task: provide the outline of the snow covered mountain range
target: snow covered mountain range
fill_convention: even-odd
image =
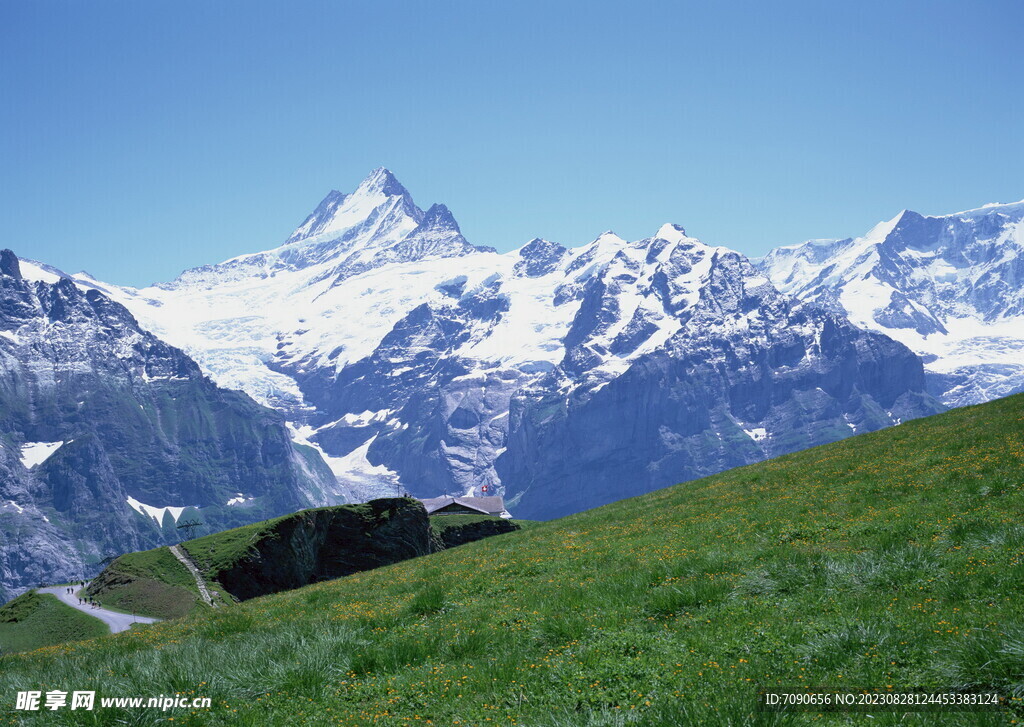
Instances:
[[[814,240],[795,246],[778,248],[757,263],[781,291],[845,315],[857,326],[887,334],[922,355],[929,378],[929,389],[950,406],[974,404],[1024,390],[1024,201],[1012,204],[996,204],[943,216],[925,216],[906,210],[887,222],[880,223],[861,238],[838,240]]]
[[[1024,389],[1024,201],[931,218],[906,211],[858,239],[814,241],[776,249],[760,261],[689,237],[681,226],[665,224],[650,237],[629,242],[609,231],[575,249],[538,238],[505,255],[468,242],[444,204],[421,209],[388,169],[377,169],[350,194],[332,191],[281,246],[183,272],[176,280],[139,289],[115,285],[0,252],[0,589],[12,594],[37,581],[76,576],[105,556],[174,539],[177,520],[197,516],[216,530],[304,507],[410,492],[418,496],[501,494],[516,517],[557,517],[685,480]]]
[[[675,225],[664,225],[651,237],[629,243],[608,231],[587,245],[571,249],[539,238],[506,255],[467,243],[449,210],[440,204],[423,211],[388,170],[378,168],[350,195],[332,191],[280,247],[187,271],[172,282],[139,289],[114,286],[81,274],[73,278],[81,288],[98,290],[127,306],[145,329],[187,352],[220,386],[239,389],[285,414],[294,440],[317,448],[337,477],[341,493],[355,500],[405,489],[419,495],[503,493],[518,517],[551,517],[937,411],[941,406],[926,393],[922,363],[908,348],[884,335],[854,327],[839,310],[825,310],[782,293],[739,252],[703,244]]]

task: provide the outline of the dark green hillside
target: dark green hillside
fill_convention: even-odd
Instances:
[[[40,594],[30,591],[16,598],[0,608],[0,654],[30,650],[71,641],[76,641],[109,634],[109,628],[99,620],[64,604],[51,594]]]
[[[449,515],[428,519],[421,504],[408,498],[380,499],[368,503],[312,509],[198,538],[180,545],[200,571],[214,600],[221,605],[291,589],[377,567],[519,528],[517,524],[495,517]],[[210,610],[198,589],[194,577],[167,547],[124,555],[112,562],[90,585],[88,594],[106,606],[167,619]]]
[[[292,589],[409,559],[430,552],[429,521],[422,504],[410,498],[387,498],[361,504],[312,509],[220,534],[207,536],[183,544],[209,581],[214,581],[235,598],[241,600]]]
[[[0,693],[13,695],[19,685],[37,684],[117,695],[188,691],[214,698],[210,712],[175,712],[175,724],[252,725],[282,724],[403,725],[533,725],[923,724],[946,725],[1012,724],[1023,716],[1024,680],[1024,396],[1014,396],[808,450],[417,559],[245,603],[203,617],[162,623],[142,631],[0,660]],[[754,714],[757,686],[781,687],[997,689],[1013,701],[1010,709],[991,714],[802,715],[786,719]],[[113,711],[106,715],[62,715],[63,723],[107,723],[141,716]]]

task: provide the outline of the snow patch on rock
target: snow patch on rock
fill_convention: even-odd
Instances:
[[[130,507],[140,514],[144,516],[152,517],[157,525],[162,525],[164,520],[164,516],[169,513],[176,524],[186,507],[167,506],[163,507],[157,507],[145,504],[129,496],[126,500]]]
[[[25,468],[30,469],[43,463],[48,459],[63,445],[74,440],[51,442],[30,442],[26,443],[21,446],[21,460],[22,464]]]

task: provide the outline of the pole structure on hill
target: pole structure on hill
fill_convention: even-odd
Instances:
[[[203,524],[201,521],[196,520],[188,520],[177,525],[177,530],[183,530],[183,540],[188,540],[194,537],[195,530]]]

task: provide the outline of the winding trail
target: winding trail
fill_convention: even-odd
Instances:
[[[117,633],[130,629],[134,623],[150,624],[160,621],[160,619],[111,611],[103,608],[94,608],[88,605],[78,604],[78,593],[84,589],[78,586],[73,587],[73,593],[67,593],[67,586],[53,586],[36,589],[40,593],[47,593],[55,596],[63,603],[98,619],[107,624],[112,633]]]
[[[169,550],[190,572],[193,576],[202,597],[207,604],[215,609],[220,605],[213,601],[205,582],[199,570],[189,556],[177,545],[169,546]]]

